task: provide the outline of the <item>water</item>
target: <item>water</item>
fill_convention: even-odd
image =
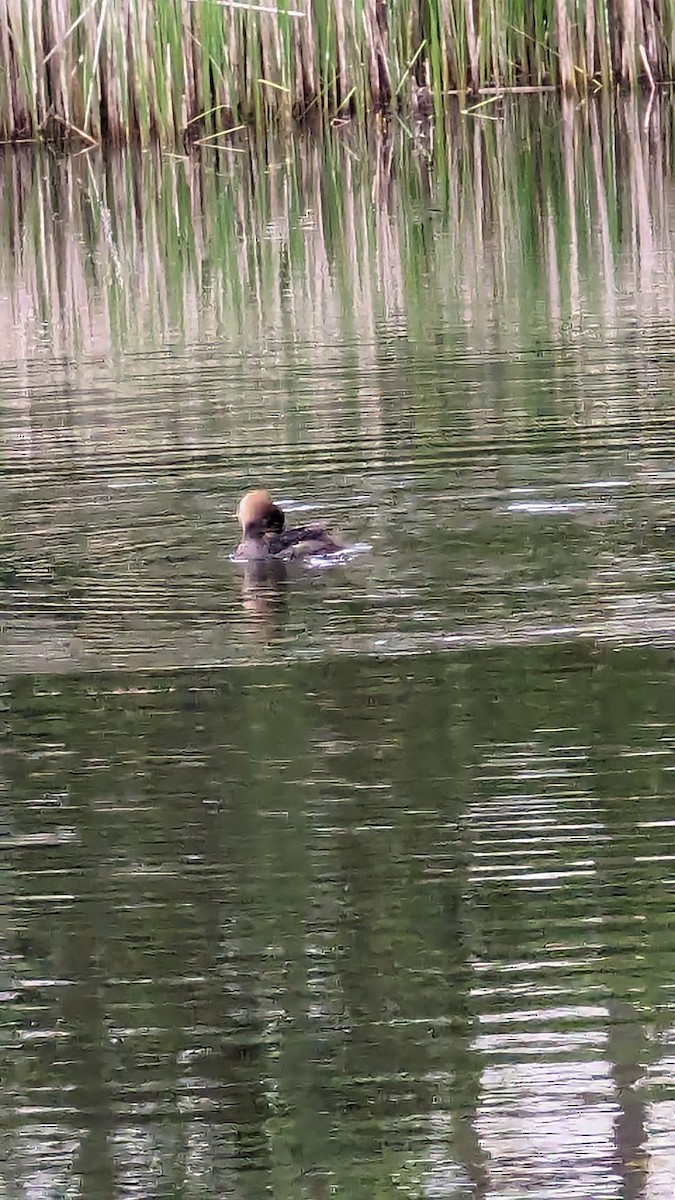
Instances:
[[[670,109],[664,104],[564,110],[537,102],[497,109],[494,123],[451,114],[447,139],[424,127],[366,144],[349,128],[322,149],[308,139],[262,153],[243,143],[188,159],[136,156],[105,165],[92,154],[64,160],[7,152],[0,162],[0,427],[2,434],[2,862],[0,1188],[1,1197],[401,1197],[647,1199],[671,1197],[675,1180],[672,939],[675,562],[672,315],[675,291]],[[231,562],[237,496],[254,483],[269,486],[287,509],[327,519],[356,551],[333,570],[293,569],[285,580],[259,585]]]

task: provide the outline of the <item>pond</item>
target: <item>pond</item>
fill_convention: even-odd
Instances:
[[[182,154],[77,155],[6,149],[0,159],[1,700],[3,1078],[0,1143],[7,1197],[416,1198],[658,1200],[675,1188],[675,996],[673,989],[675,530],[675,203],[671,110],[666,99],[575,105],[530,98],[496,102],[473,116],[451,109],[445,128],[399,122],[377,132],[337,126],[328,135],[254,146],[240,133]],[[291,516],[326,519],[351,550],[331,569],[292,564],[284,579],[259,582],[232,560],[240,493],[266,485]]]

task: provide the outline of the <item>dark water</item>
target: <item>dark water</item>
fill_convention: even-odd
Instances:
[[[0,1196],[12,1197],[409,1197],[661,1200],[675,1190],[673,930],[675,715],[674,201],[669,108],[626,103],[616,110],[513,105],[491,123],[456,115],[447,132],[417,128],[366,145],[349,129],[332,142],[177,159],[55,159],[10,154],[0,161],[0,324],[2,761]],[[289,509],[327,517],[356,551],[333,570],[301,569],[259,586],[230,561],[238,494],[261,482]]]

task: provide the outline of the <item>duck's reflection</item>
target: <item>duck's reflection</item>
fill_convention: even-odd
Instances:
[[[282,627],[288,614],[288,573],[286,563],[282,560],[268,558],[242,563],[242,579],[241,588],[242,606],[246,612],[258,618],[269,622],[276,628]]]

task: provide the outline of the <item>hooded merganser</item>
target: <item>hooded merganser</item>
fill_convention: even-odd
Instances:
[[[332,554],[342,550],[341,545],[331,538],[322,525],[300,526],[286,529],[284,512],[273,501],[269,492],[264,489],[256,489],[245,494],[238,505],[237,516],[242,529],[243,537],[234,554],[235,559],[247,561],[268,559],[287,560]]]

